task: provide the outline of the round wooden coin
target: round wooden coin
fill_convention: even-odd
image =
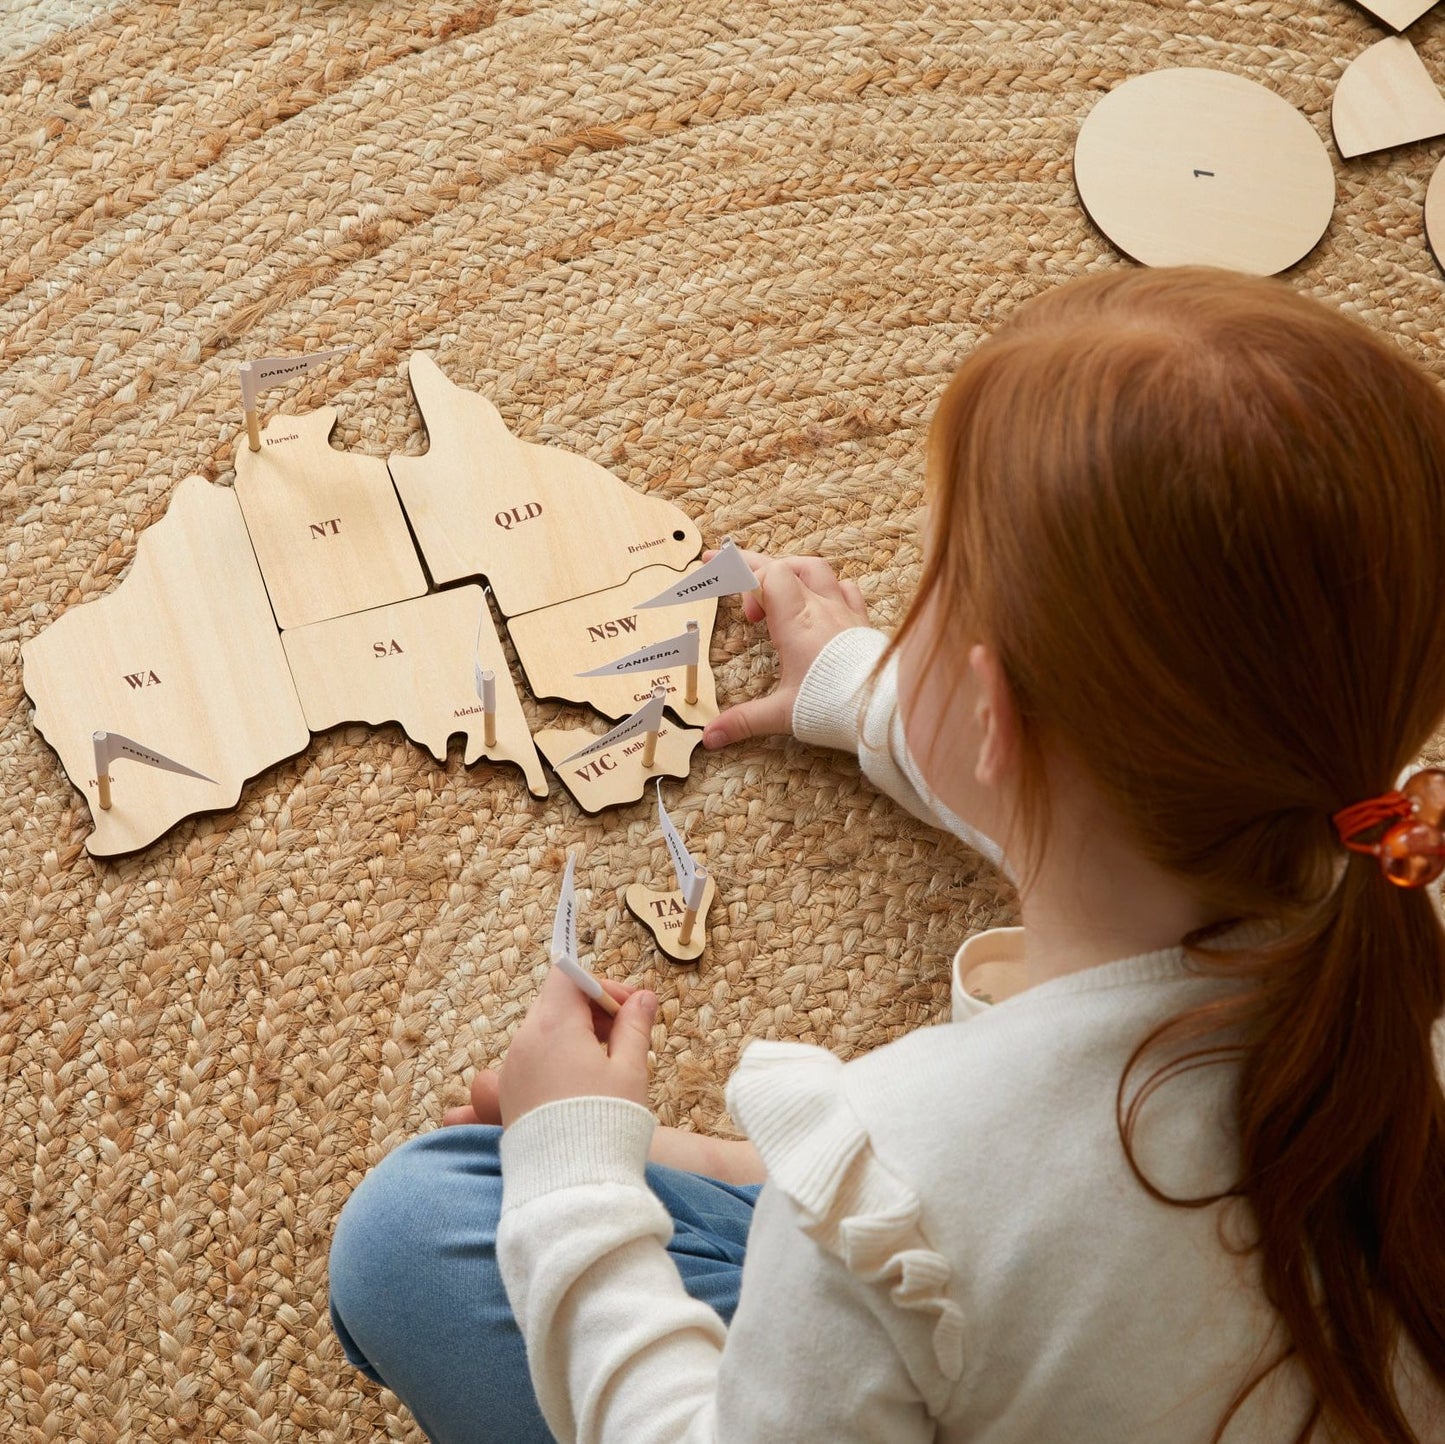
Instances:
[[[1325,146],[1303,114],[1277,95],[1250,80],[1201,67],[1161,70],[1130,79],[1106,95],[1085,119],[1076,143],[1073,171],[1081,202],[1088,215],[1120,250],[1146,265],[1207,264],[1260,275],[1277,273],[1298,261],[1314,247],[1327,227],[1334,204],[1334,171]]]
[[[1427,242],[1438,264],[1445,268],[1445,160],[1441,160],[1432,174],[1427,191],[1424,208],[1424,220]]]

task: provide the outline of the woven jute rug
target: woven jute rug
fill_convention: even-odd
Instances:
[[[861,782],[854,761],[775,739],[704,755],[669,795],[673,815],[720,883],[708,953],[696,968],[669,966],[616,898],[625,883],[669,876],[651,800],[588,819],[559,788],[536,802],[512,767],[436,762],[394,727],[338,729],[249,783],[233,811],[187,820],[139,855],[101,863],[84,852],[88,809],[31,723],[18,649],[64,611],[113,590],[184,476],[230,482],[241,359],[345,343],[353,353],[265,405],[341,408],[335,445],[379,455],[426,445],[401,364],[417,348],[494,400],[517,434],[582,452],[695,516],[708,540],[825,555],[860,583],[882,625],[895,621],[917,572],[922,443],[934,402],[959,359],[1018,301],[1069,276],[1125,263],[1082,214],[1070,180],[1073,138],[1093,102],[1128,75],[1171,63],[1214,66],[1259,80],[1300,108],[1327,140],[1329,99],[1345,64],[1384,32],[1344,0],[1223,4],[598,0],[594,3],[41,3],[0,7],[0,476],[3,728],[0,732],[0,1192],[0,1438],[57,1441],[421,1439],[398,1402],[349,1371],[327,1324],[326,1254],[337,1211],[366,1168],[463,1099],[468,1072],[498,1059],[539,981],[564,848],[578,849],[587,946],[602,971],[661,993],[652,1096],[664,1122],[726,1129],[721,1087],[748,1038],[799,1038],[854,1056],[944,1014],[950,953],[968,931],[1012,918],[1012,894],[979,859],[931,834]],[[1422,201],[1443,142],[1341,163],[1334,221],[1293,282],[1346,305],[1437,369],[1443,280],[1423,241]],[[725,700],[761,693],[774,677],[768,643],[724,603],[713,656]],[[1445,77],[1445,22],[1428,16],[1411,34],[1433,74]],[[534,729],[558,710],[526,698]]]

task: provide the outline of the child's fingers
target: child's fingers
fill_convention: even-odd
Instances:
[[[646,1079],[652,1026],[657,1014],[658,1002],[655,994],[643,989],[630,997],[614,1019],[608,1045],[608,1058],[623,1068]]]
[[[468,1105],[461,1105],[444,1111],[442,1122],[442,1126],[473,1125],[480,1122],[472,1108]]]
[[[859,586],[851,580],[843,580],[840,585],[843,597],[849,606],[860,614],[866,616],[867,609],[866,602]]]
[[[703,736],[703,745],[708,750],[715,750],[748,738],[791,732],[792,723],[792,695],[776,691],[763,697],[743,702],[725,710],[707,724]]]

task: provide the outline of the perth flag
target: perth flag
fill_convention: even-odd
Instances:
[[[655,670],[662,667],[697,666],[699,658],[699,631],[688,630],[683,633],[657,642],[596,668],[575,674],[580,677],[628,674],[640,670]]]
[[[605,750],[644,732],[657,732],[661,726],[666,693],[664,689],[656,688],[647,702],[640,708],[610,731],[559,762],[558,766]]]
[[[302,374],[350,350],[349,346],[294,357],[268,357],[242,363],[239,370],[244,411],[255,411],[257,399],[261,391],[277,381]]]
[[[733,594],[757,589],[760,583],[729,536],[724,542],[712,561],[685,576],[682,580],[651,599],[635,604],[638,609],[676,605],[706,597]]]
[[[175,761],[122,735],[112,732],[98,731],[92,734],[97,777],[108,776],[111,763],[121,758],[128,758],[153,768],[213,783],[214,779]]]

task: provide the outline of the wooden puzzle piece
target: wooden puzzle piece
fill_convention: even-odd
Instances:
[[[579,805],[588,814],[638,799],[649,784],[659,776],[687,777],[692,753],[701,741],[702,732],[665,721],[658,731],[653,767],[642,766],[646,737],[639,735],[599,752],[568,762],[562,762],[599,735],[580,728],[538,730],[534,742]]]
[[[1082,206],[1117,248],[1147,266],[1206,264],[1260,275],[1277,273],[1302,259],[1322,237],[1334,208],[1334,174],[1329,155],[1312,126],[1297,109],[1265,87],[1230,73],[1198,68],[1160,70],[1126,80],[1099,100],[1083,123],[1075,146],[1074,175]]]
[[[1361,7],[1381,21],[1397,31],[1403,31],[1433,7],[1437,0],[1357,0]]]
[[[94,856],[112,856],[145,847],[186,815],[235,805],[245,780],[306,747],[310,737],[235,492],[191,476],[179,484],[164,518],[141,534],[131,571],[110,594],[70,610],[22,649],[25,689],[35,703],[34,725],[54,748],[72,781],[91,805],[95,830],[85,843]],[[112,806],[101,811],[92,737],[95,731],[118,732],[216,779],[215,783],[129,765],[112,773]]]
[[[421,457],[392,454],[391,472],[431,574],[438,584],[484,575],[507,618],[620,585],[640,566],[659,563],[680,570],[699,553],[702,537],[690,519],[670,502],[635,491],[594,461],[559,449],[525,442],[511,435],[492,402],[451,382],[428,354],[415,353],[408,362],[411,385],[426,425],[430,450]]]
[[[287,631],[282,638],[306,719],[312,731],[323,731],[346,722],[399,722],[408,735],[444,763],[450,735],[466,734],[465,765],[471,765],[483,756],[513,762],[522,769],[532,794],[544,797],[549,789],[482,588],[469,585]],[[495,746],[485,746],[483,707],[474,682],[474,657],[495,676]]]
[[[623,903],[652,933],[660,950],[673,961],[683,963],[695,961],[706,948],[706,917],[716,893],[715,880],[708,876],[689,942],[684,944],[679,940],[685,915],[684,897],[680,890],[656,891],[640,883],[634,883],[623,890]]]
[[[1342,156],[1348,158],[1445,134],[1445,101],[1410,41],[1399,34],[1376,43],[1356,57],[1338,81],[1331,108],[1331,122],[1336,142]]]
[[[337,450],[328,445],[338,412],[330,406],[301,416],[274,416],[261,433],[262,449],[253,454],[244,435],[237,440],[235,489],[279,626],[284,630],[424,595],[427,583],[385,462],[377,458]]]
[[[707,659],[717,608],[717,599],[707,599],[687,608],[637,610],[631,604],[676,580],[682,574],[663,567],[648,567],[616,587],[508,619],[508,630],[534,695],[587,704],[607,717],[619,719],[633,712],[659,683],[668,690],[667,707],[685,722],[699,727],[718,715],[715,682]],[[627,675],[585,677],[576,675],[677,633],[688,619],[699,622],[698,702],[688,705],[682,668],[664,668]]]

